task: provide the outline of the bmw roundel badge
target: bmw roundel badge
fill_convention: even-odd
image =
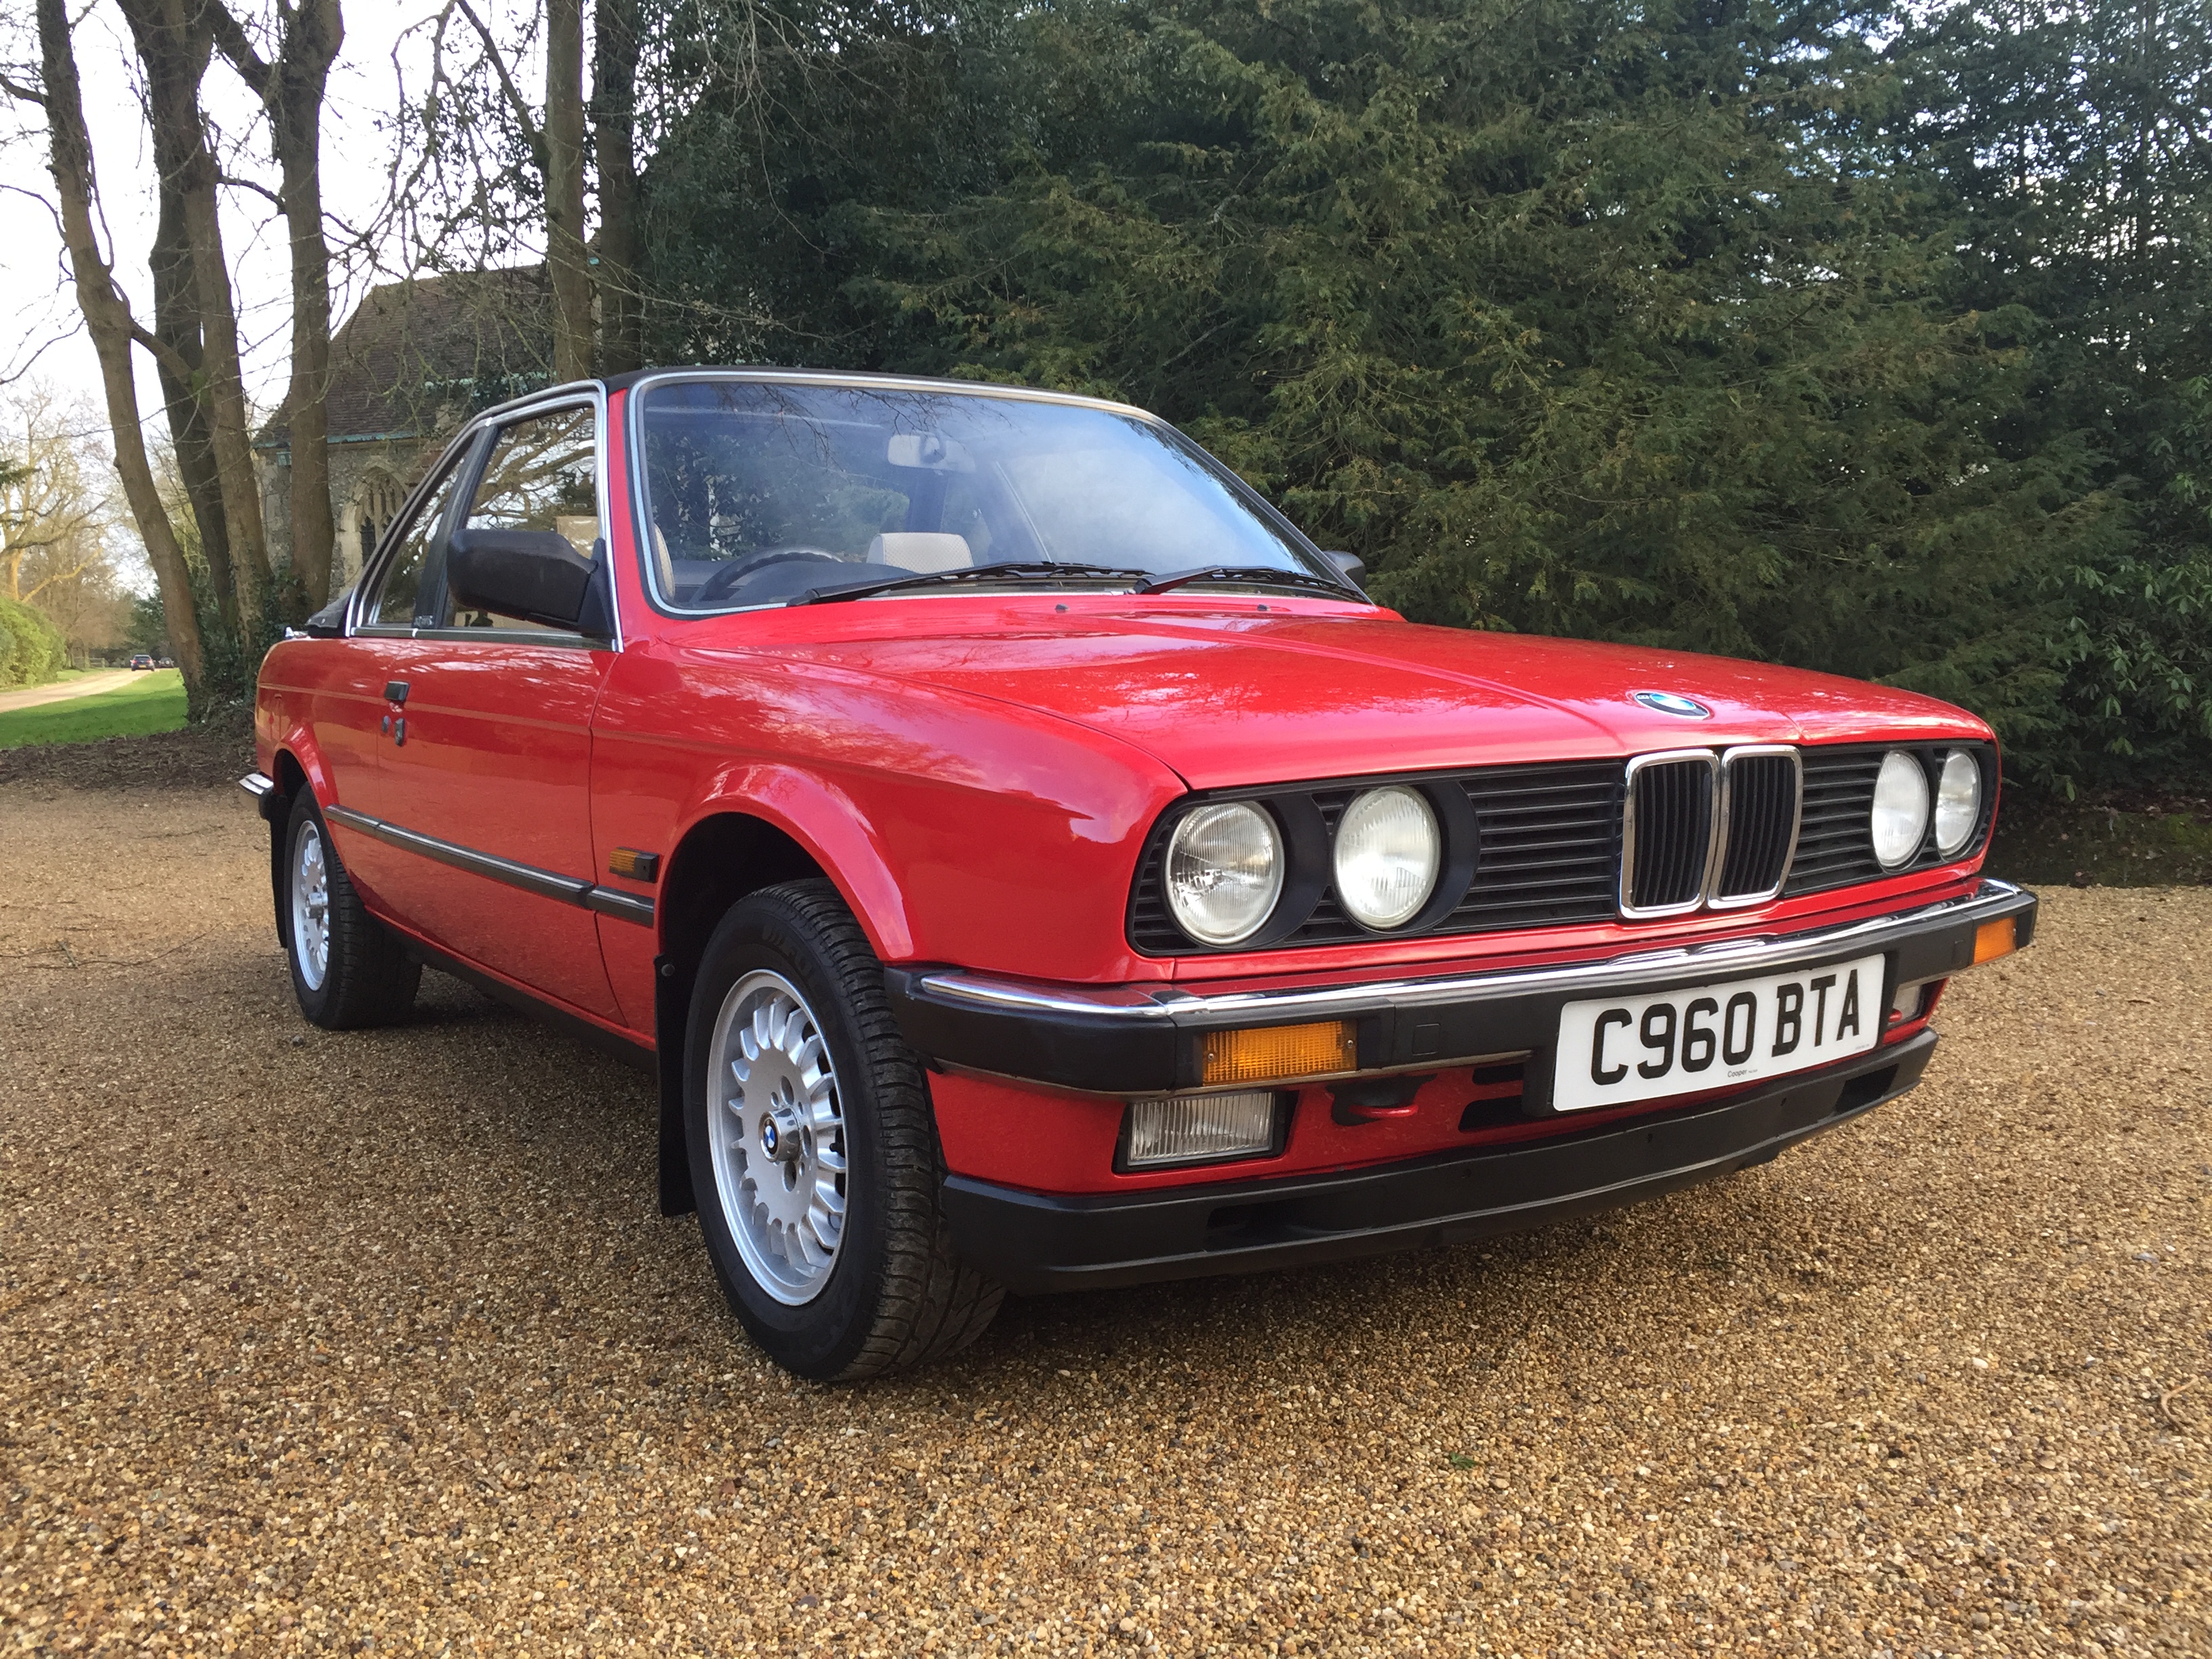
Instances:
[[[1638,691],[1632,694],[1634,701],[1650,710],[1683,718],[1701,720],[1711,718],[1712,711],[1707,706],[1688,696],[1669,692]]]

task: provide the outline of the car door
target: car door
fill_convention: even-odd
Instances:
[[[434,575],[448,517],[475,446],[471,443],[451,447],[408,503],[368,569],[352,608],[346,638],[300,659],[313,664],[318,681],[309,690],[310,722],[329,794],[324,804],[341,858],[371,908],[400,918],[399,893],[413,856],[362,831],[359,820],[386,816],[389,782],[383,760],[392,742],[394,708],[386,693],[418,621],[434,621]]]
[[[381,750],[383,817],[410,852],[393,906],[404,921],[453,955],[593,1018],[618,1021],[591,912],[579,896],[593,881],[589,806],[590,719],[613,654],[608,643],[504,616],[456,612],[443,580],[443,538],[433,549],[428,596],[409,638],[389,648],[392,738]],[[497,420],[471,452],[442,534],[465,525],[557,531],[587,554],[604,535],[601,403],[590,394],[553,401]]]

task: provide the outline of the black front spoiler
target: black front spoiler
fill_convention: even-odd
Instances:
[[[1043,1195],[953,1175],[943,1183],[943,1206],[957,1251],[1018,1292],[1043,1292],[1266,1270],[1450,1243],[1626,1205],[1770,1160],[1784,1148],[1904,1094],[1917,1083],[1937,1039],[1928,1031],[1832,1067],[1787,1079],[1727,1101],[1480,1151],[1352,1171],[1109,1194]]]

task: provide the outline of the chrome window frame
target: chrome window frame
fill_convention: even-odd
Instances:
[[[380,584],[400,540],[388,529],[356,586],[348,608],[345,632],[348,637],[416,638],[621,651],[624,644],[618,581],[614,580],[615,535],[609,483],[609,446],[614,438],[608,418],[608,393],[603,382],[574,381],[533,392],[480,411],[465,422],[410,496],[392,526],[411,527],[422,496],[441,479],[450,465],[469,465],[465,454],[485,432],[514,421],[570,407],[591,406],[594,428],[594,493],[602,537],[608,550],[608,599],[612,636],[602,641],[571,630],[402,627],[362,622],[362,610],[365,599]],[[481,472],[463,480],[472,496]],[[459,492],[447,511],[465,511]]]
[[[672,620],[687,621],[783,610],[790,602],[782,599],[756,605],[700,609],[682,607],[659,593],[650,549],[653,527],[648,511],[642,420],[645,393],[668,384],[700,382],[793,386],[961,395],[1091,409],[1141,422],[1163,431],[1176,447],[1192,453],[1231,493],[1295,550],[1310,557],[1315,571],[1343,583],[1342,602],[1378,608],[1376,603],[1351,583],[1322,550],[1278,508],[1229,468],[1152,411],[1106,399],[1038,388],[975,381],[815,370],[735,368],[656,370],[632,380],[623,388],[630,516],[641,589],[652,611]],[[993,592],[1060,592],[1052,588],[1024,589],[1018,586]],[[926,591],[897,595],[904,599],[946,596]]]

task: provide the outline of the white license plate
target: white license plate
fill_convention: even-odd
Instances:
[[[1671,990],[1662,994],[1580,1001],[1566,1005],[1560,1019],[1553,1096],[1554,1110],[1583,1110],[1717,1090],[1805,1070],[1869,1051],[1877,1044],[1884,1020],[1884,957],[1875,955],[1813,970]]]

